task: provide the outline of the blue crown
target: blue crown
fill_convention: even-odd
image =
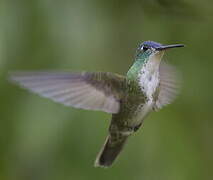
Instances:
[[[141,47],[144,46],[148,48],[158,48],[162,46],[162,44],[152,41],[145,41],[140,45]]]

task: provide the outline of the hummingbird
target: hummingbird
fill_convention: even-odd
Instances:
[[[177,76],[177,72],[174,67],[162,61],[161,61],[165,51],[172,48],[183,47],[185,45],[181,44],[165,45],[152,41],[145,41],[139,45],[136,51],[133,65],[130,68],[125,76],[109,72],[57,72],[53,71],[33,72],[14,72],[10,74],[10,80],[18,85],[42,96],[65,105],[83,109],[101,111],[112,114],[111,121],[108,131],[108,135],[102,148],[95,161],[95,167],[107,167],[111,166],[123,148],[126,143],[128,138],[142,126],[144,120],[150,112],[159,110],[166,105],[171,103],[176,96],[179,85],[179,81]]]

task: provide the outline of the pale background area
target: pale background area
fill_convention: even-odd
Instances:
[[[207,0],[202,1],[196,0],[134,0],[130,1],[126,0],[69,0],[54,1],[48,0],[2,0],[0,4],[0,131],[0,180],[86,180],[91,179],[138,180],[210,180],[213,176],[213,139],[213,94],[213,66],[212,50],[213,36],[213,1]],[[121,155],[112,168],[106,169],[94,168],[93,164],[96,156],[106,137],[109,123],[110,115],[100,112],[81,110],[66,107],[30,93],[7,82],[7,71],[18,70],[69,70],[108,71],[125,74],[133,62],[134,53],[139,43],[145,40],[152,40],[163,43],[186,43],[186,48],[172,50],[166,54],[165,59],[175,65],[181,71],[184,80],[181,94],[175,103],[156,113],[151,114],[145,121],[143,129],[131,137]]]

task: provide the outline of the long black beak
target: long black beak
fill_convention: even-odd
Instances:
[[[160,51],[162,50],[165,50],[173,48],[184,47],[184,45],[182,44],[176,44],[172,45],[163,45],[155,49]]]

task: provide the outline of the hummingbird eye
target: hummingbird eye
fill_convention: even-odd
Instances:
[[[148,47],[144,46],[143,47],[142,45],[141,50],[145,51],[149,49]]]

